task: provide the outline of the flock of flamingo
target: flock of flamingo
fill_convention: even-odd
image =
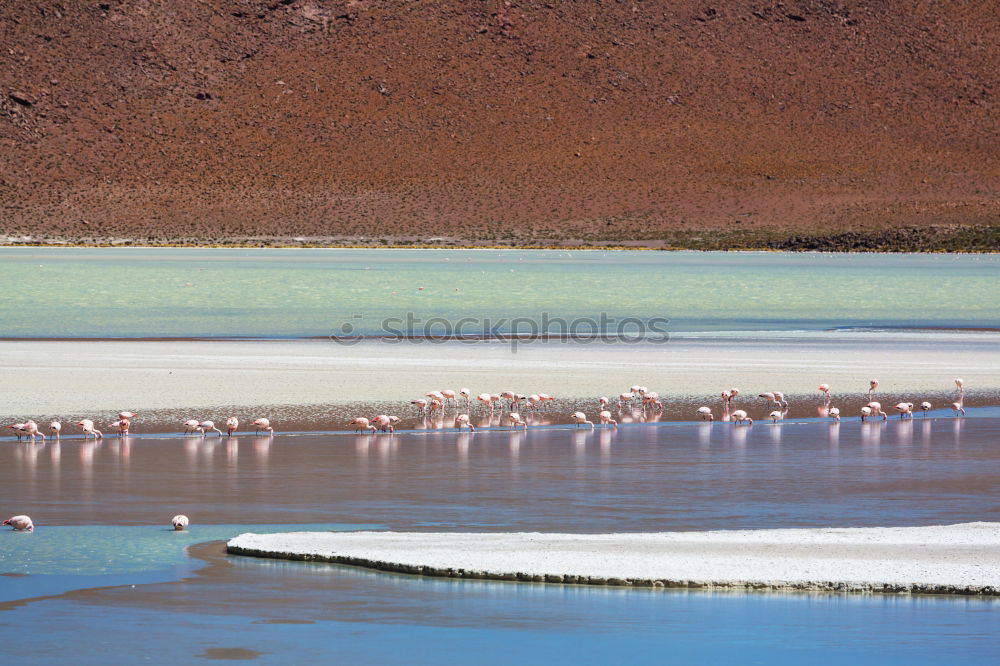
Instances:
[[[506,391],[498,394],[482,393],[474,398],[484,414],[488,412],[491,419],[498,409],[512,429],[522,428],[527,430],[528,424],[520,411],[532,412],[544,408],[557,399],[545,393],[523,395]],[[470,417],[473,398],[468,388],[457,390],[430,391],[425,397],[410,401],[420,416],[427,420],[450,405],[458,409],[459,400],[464,400],[467,412],[455,414],[454,426],[458,429],[477,430]],[[664,406],[658,394],[642,386],[632,386],[629,390],[620,394],[617,400],[618,414],[627,409],[652,410],[661,414]],[[379,414],[370,418],[358,417],[346,424],[357,432],[394,432],[401,418],[393,415]],[[723,409],[722,420],[740,424],[752,424],[753,420],[744,409],[731,409],[741,392],[737,387],[722,392]],[[874,398],[879,385],[877,378],[869,381],[868,402],[860,410],[861,422],[873,418],[888,419],[888,415]],[[782,392],[774,391],[757,394],[775,408],[766,416],[776,423],[786,416],[789,406]],[[840,420],[841,410],[833,405],[829,384],[819,384],[818,389],[824,396],[824,403],[817,408],[820,417]],[[191,419],[184,422],[185,434],[200,433],[203,437],[214,431],[221,437],[223,433],[212,420]],[[598,422],[604,427],[617,427],[618,423],[611,411],[612,401],[604,395],[598,399]],[[36,421],[8,425],[18,438],[45,439]],[[128,436],[132,420],[139,415],[130,411],[122,411],[108,427],[115,429],[119,436]],[[90,419],[83,419],[76,423],[86,437],[102,438],[103,434]],[[958,399],[950,405],[956,415],[964,414],[964,382],[961,378],[953,380],[958,389]],[[269,418],[257,418],[251,422],[257,433],[274,434]],[[900,402],[893,407],[901,418],[913,418],[915,403]],[[596,426],[583,411],[576,411],[569,418],[579,427],[589,425],[592,429]],[[231,437],[239,427],[239,419],[233,415],[226,420],[226,434]],[[696,410],[697,417],[707,422],[715,419],[710,407],[703,406]],[[48,427],[52,437],[59,438],[62,428],[60,421],[52,421]],[[925,400],[918,407],[926,415],[933,405]]]

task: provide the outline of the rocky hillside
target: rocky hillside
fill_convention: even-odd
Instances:
[[[0,3],[0,212],[0,238],[94,242],[308,242],[525,244],[598,243],[653,246],[908,247],[963,246],[1000,249],[1000,11],[995,3],[972,0],[576,0],[228,0],[110,0],[106,2],[21,0]]]

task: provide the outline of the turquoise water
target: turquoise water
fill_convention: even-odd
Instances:
[[[1000,327],[1000,255],[942,255],[502,251],[153,249],[117,248],[0,248],[0,337],[294,337],[339,334],[346,322],[354,334],[371,335],[382,332],[381,320],[414,312],[421,323],[439,317],[452,324],[464,317],[503,319],[515,317],[598,317],[603,311],[610,317],[668,318],[670,331],[808,330],[835,327]],[[482,333],[481,325],[467,326],[462,332]]]

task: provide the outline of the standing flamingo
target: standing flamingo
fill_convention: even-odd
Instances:
[[[185,427],[185,434],[192,434],[198,431],[199,421],[194,419],[188,419],[183,424]]]
[[[203,436],[207,436],[207,431],[214,431],[219,433],[220,437],[223,435],[222,431],[216,427],[213,421],[209,420],[206,420],[199,423],[198,428],[202,432]]]
[[[538,406],[541,402],[541,397],[537,394],[532,394],[527,397],[527,408],[534,412]]]
[[[867,407],[871,409],[871,414],[874,416],[882,416],[883,420],[887,420],[887,414],[882,411],[881,402],[873,401],[868,403]]]
[[[872,415],[872,408],[868,406],[865,406],[860,409],[861,415],[861,421],[866,423],[866,419]]]
[[[732,388],[728,391],[722,391],[722,398],[724,403],[724,407],[726,411],[731,407],[733,402],[740,392],[740,388]]]
[[[658,412],[662,412],[664,407],[662,402],[659,400],[659,396],[657,392],[645,392],[642,397],[642,405],[643,411],[648,406]]]
[[[130,426],[130,421],[125,418],[120,418],[120,419],[107,425],[108,427],[117,429],[119,437],[123,437],[128,435]]]
[[[868,398],[869,402],[873,400],[874,394],[879,385],[879,379],[870,379],[870,386],[868,392]]]
[[[512,428],[512,430],[516,430],[518,426],[522,426],[525,431],[527,430],[527,424],[520,415],[519,413],[515,412],[510,412],[507,417]]]
[[[454,390],[447,389],[440,391],[444,399],[443,402],[451,401],[451,406],[457,407],[456,394]]]
[[[471,393],[470,389],[464,387],[460,389],[459,394],[464,398],[466,405],[467,410],[471,410]]]
[[[455,423],[456,429],[469,428],[470,432],[475,432],[475,426],[470,422],[470,418],[468,414],[460,414],[456,416]]]
[[[956,378],[954,381],[959,390],[959,397],[957,402],[952,403],[952,408],[954,411],[956,417],[960,412],[963,416],[965,415],[964,402],[964,381],[960,378]]]
[[[37,423],[32,420],[28,420],[24,425],[24,432],[30,437],[32,442],[34,442],[36,435],[41,437],[42,441],[45,441],[45,435],[39,431]]]
[[[476,398],[477,401],[481,403],[484,412],[488,406],[491,417],[493,414],[494,406],[491,398],[491,394],[487,393],[480,393]]]
[[[4,520],[2,524],[11,526],[13,530],[24,531],[33,531],[34,527],[33,523],[30,517],[26,515],[17,515],[5,520]]]
[[[62,425],[60,421],[52,421],[49,426],[50,432],[54,438],[59,439]]]
[[[594,429],[594,425],[592,421],[587,420],[586,415],[582,412],[575,412],[571,417],[574,422],[577,426],[589,424],[592,430]]]
[[[422,416],[426,416],[427,412],[428,400],[422,398],[421,398],[410,401],[410,403],[418,409],[418,413]]]
[[[921,403],[920,407],[921,411],[922,409],[923,417],[926,417],[926,413],[932,408],[932,403],[925,401]]]
[[[902,402],[895,405],[894,407],[900,414],[900,419],[906,418],[908,415],[911,419],[913,415],[912,412],[914,405],[914,403]]]
[[[255,434],[258,434],[262,430],[269,433],[273,435],[274,430],[270,423],[269,418],[258,418],[252,421],[252,425],[254,425],[256,429]]]
[[[357,417],[351,421],[348,425],[353,426],[356,432],[360,432],[363,430],[370,430],[374,433],[377,429],[376,426],[370,424],[369,419],[362,417]]]
[[[829,414],[829,411],[831,402],[830,385],[823,383],[819,385],[817,390],[824,394],[825,398],[824,405],[818,409],[821,417]]]
[[[556,401],[556,398],[548,394],[542,393],[538,393],[541,402],[544,409],[546,403]]]
[[[614,428],[617,429],[618,425],[618,421],[612,418],[612,413],[607,410],[602,410],[599,414],[600,423],[606,428],[609,424],[613,424]]]
[[[23,435],[26,424],[24,423],[16,423],[7,426],[8,428],[13,430],[16,436],[18,441],[20,441]]]
[[[754,424],[753,423],[753,419],[749,417],[746,411],[742,410],[736,410],[732,413],[733,423],[746,423],[750,425]]]
[[[703,421],[714,421],[714,416],[712,413],[710,408],[706,406],[701,406],[703,407],[698,408],[697,412]]]
[[[399,421],[398,417],[394,417],[382,414],[376,416],[371,419],[371,423],[381,431],[383,432],[387,431],[391,434],[393,434],[395,430],[395,423]]]
[[[610,399],[605,396],[599,396],[599,409],[602,410],[607,409],[610,403]]]
[[[828,416],[838,422],[840,421],[840,412],[839,408],[835,407],[831,407],[828,412]]]
[[[119,419],[126,419],[130,420],[136,418],[139,414],[129,411],[122,411],[118,413]]]
[[[618,404],[620,412],[622,410],[627,406],[631,407],[631,403],[634,397],[634,394],[630,392],[624,392],[619,395],[619,400]]]
[[[85,435],[85,439],[89,437],[89,435],[94,435],[94,439],[103,438],[101,431],[95,429],[93,421],[89,419],[83,419],[75,424],[80,426]]]
[[[226,424],[227,428],[227,435],[231,437],[237,429],[239,425],[239,421],[236,416],[232,416],[227,418]]]
[[[776,423],[784,417],[784,412],[777,410],[773,410],[767,417],[772,419],[772,423]]]

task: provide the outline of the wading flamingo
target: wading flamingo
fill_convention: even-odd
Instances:
[[[920,408],[923,414],[923,417],[926,417],[926,413],[932,408],[932,404],[927,401],[921,402]]]
[[[525,431],[527,430],[527,425],[518,412],[510,412],[507,417],[510,424],[512,428],[512,430],[516,430],[518,426],[522,426]]]
[[[533,413],[541,402],[540,396],[536,394],[532,394],[527,397],[527,406]]]
[[[659,396],[657,392],[647,392],[643,394],[642,403],[643,411],[648,406],[658,412],[663,412],[664,407],[661,401],[659,400]]]
[[[752,426],[753,421],[744,410],[736,410],[732,413],[733,423],[746,423]]]
[[[6,526],[8,525],[12,527],[12,529],[20,531],[33,531],[34,527],[33,523],[30,517],[26,515],[17,515],[5,520],[1,523]]]
[[[610,403],[610,399],[605,396],[599,396],[599,409],[602,410],[607,409]]]
[[[722,397],[724,404],[725,410],[728,411],[729,407],[731,407],[733,402],[740,392],[740,388],[732,388],[728,391],[722,391]]]
[[[556,401],[556,397],[543,393],[537,393],[544,409],[546,403]]]
[[[214,422],[210,420],[206,420],[199,423],[198,428],[202,432],[203,436],[207,436],[207,431],[214,431],[219,433],[220,437],[223,435],[222,431],[215,426]]]
[[[456,416],[455,422],[455,426],[457,429],[468,428],[471,432],[475,432],[475,426],[470,422],[470,418],[468,414],[460,414]]]
[[[445,399],[444,394],[440,391],[432,391],[424,395],[425,397],[431,399],[431,401],[437,400],[443,404]]]
[[[467,410],[471,410],[471,393],[470,389],[464,387],[460,389],[459,394],[464,398],[466,405]]]
[[[703,421],[714,421],[714,416],[708,406],[703,406],[698,408],[697,412]]]
[[[831,407],[828,412],[828,416],[838,422],[840,421],[840,412],[839,408],[835,407]]]
[[[912,412],[914,405],[914,403],[902,402],[895,405],[894,407],[899,413],[900,419],[906,418],[908,415],[911,419],[913,415]]]
[[[611,412],[607,410],[602,410],[599,414],[600,423],[606,428],[609,424],[613,424],[614,428],[617,429],[619,423],[612,416]]]
[[[418,411],[422,416],[426,416],[427,412],[428,400],[421,398],[414,400],[409,402],[416,407]]]
[[[868,392],[868,400],[872,401],[875,392],[879,385],[879,379],[870,379],[870,386]]]
[[[113,428],[117,430],[119,436],[127,436],[129,432],[130,425],[130,421],[125,418],[121,418],[116,421],[109,424],[108,425],[109,428]]]
[[[348,425],[354,427],[355,432],[360,432],[363,430],[370,430],[374,433],[377,429],[376,426],[370,424],[369,419],[362,417],[357,417],[351,421]]]
[[[227,435],[231,437],[237,429],[239,425],[239,421],[236,416],[232,416],[227,418],[226,424],[227,428]]]
[[[398,417],[390,417],[392,416],[382,414],[376,416],[371,419],[371,423],[381,431],[383,432],[388,431],[391,435],[395,430],[395,423],[394,418],[398,421]]]
[[[25,423],[17,423],[6,426],[13,431],[16,436],[19,442],[24,434],[24,430],[26,425]]]
[[[129,411],[122,411],[118,413],[118,419],[126,419],[130,420],[136,418],[139,414]]]
[[[866,419],[872,415],[872,407],[865,406],[860,409],[861,415],[861,421],[865,423]]]
[[[81,428],[85,435],[85,440],[91,435],[93,435],[95,439],[103,438],[101,431],[95,429],[93,421],[89,419],[83,419],[76,424]]]
[[[57,421],[52,421],[49,426],[50,432],[53,437],[57,439],[60,439],[61,427],[62,427],[61,422]]]
[[[887,414],[882,411],[881,402],[873,401],[868,403],[867,407],[869,407],[871,411],[871,416],[882,416],[883,420],[887,420]]]
[[[171,520],[171,525],[175,531],[181,531],[185,529],[189,524],[189,519],[186,515],[180,514],[175,516]]]
[[[451,401],[451,405],[457,407],[456,394],[454,390],[447,389],[440,392],[444,398],[444,402]]]
[[[488,393],[482,393],[476,396],[476,400],[481,403],[484,412],[488,407],[489,409],[491,417],[494,409],[494,405],[491,399],[491,395]]]
[[[185,434],[192,434],[198,431],[199,422],[194,419],[189,419],[182,424],[185,426]]]
[[[267,432],[273,434],[274,431],[272,427],[268,418],[258,418],[251,422],[255,426],[256,430],[255,432],[258,433],[262,430]]]
[[[37,423],[32,420],[27,420],[24,425],[24,432],[30,437],[32,442],[34,442],[36,435],[41,437],[42,441],[45,441],[45,435],[39,431]]]
[[[595,426],[591,421],[587,420],[586,415],[582,412],[575,412],[571,417],[573,421],[578,427],[581,425],[590,425],[592,430],[593,430]]]
[[[767,417],[771,418],[773,423],[776,423],[784,417],[784,413],[778,410],[773,410]]]
[[[965,416],[964,401],[964,381],[960,378],[956,378],[954,381],[959,390],[959,397],[957,402],[951,403],[956,417],[959,413]]]
[[[830,386],[824,383],[819,385],[817,390],[824,394],[825,398],[824,404],[819,409],[820,416],[824,416],[828,415],[831,403]]]
[[[631,406],[632,399],[634,398],[634,394],[630,392],[624,392],[619,395],[619,403],[618,401],[619,410],[623,410],[627,406]]]

